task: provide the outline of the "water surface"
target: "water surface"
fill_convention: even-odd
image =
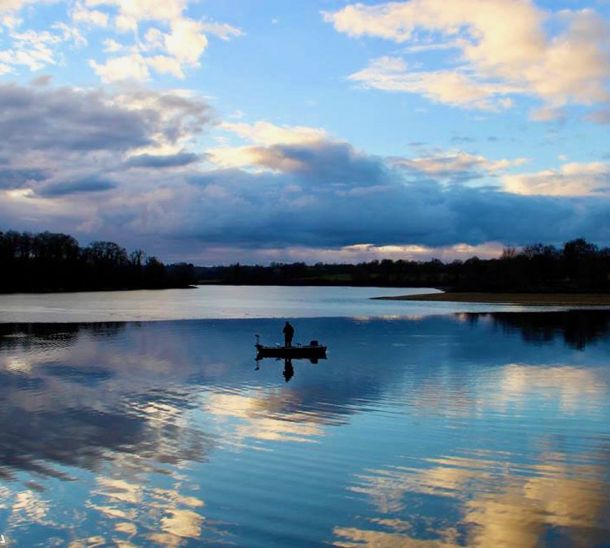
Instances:
[[[543,545],[604,546],[610,537],[610,313],[579,311],[547,314],[515,313],[458,314],[406,319],[344,318],[295,319],[297,342],[317,338],[329,346],[328,360],[315,364],[293,361],[294,375],[286,382],[283,361],[254,362],[254,332],[270,343],[281,338],[282,321],[277,319],[202,320],[89,324],[6,324],[0,327],[0,532],[19,546],[87,545],[188,546],[231,544],[241,546],[416,546],[423,545],[528,546]]]
[[[511,305],[371,300],[375,297],[439,292],[435,289],[416,288],[254,286],[199,286],[193,289],[151,290],[0,295],[0,322],[78,322],[139,321],[183,319],[319,317],[406,317],[459,312],[478,312],[507,310],[550,310],[549,307],[522,307]]]

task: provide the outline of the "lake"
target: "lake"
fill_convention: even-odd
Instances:
[[[369,296],[408,293],[404,289],[338,288],[204,288],[179,292],[127,292],[119,294],[0,296],[0,510],[0,534],[15,546],[304,546],[610,546],[610,312],[601,310],[540,312],[488,305],[368,301]],[[314,363],[295,359],[290,367],[281,360],[255,361],[254,334],[269,343],[280,342],[284,316],[294,318],[296,343],[317,339],[329,346],[328,359]],[[200,314],[196,319],[178,319],[181,305],[187,316]],[[114,318],[157,321],[107,321]]]
[[[503,306],[471,303],[405,302],[370,300],[376,297],[431,293],[439,290],[422,288],[327,287],[245,286],[198,286],[193,289],[153,290],[0,295],[0,322],[90,322],[113,321],[152,321],[176,319],[219,319],[307,317],[359,317],[363,316],[390,317],[424,315],[474,311],[527,310],[523,307],[509,305]],[[529,311],[550,309],[527,307]]]

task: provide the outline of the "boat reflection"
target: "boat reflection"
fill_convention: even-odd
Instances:
[[[292,379],[294,375],[294,371],[293,360],[308,360],[310,364],[318,364],[318,359],[314,358],[307,359],[305,358],[284,358],[283,361],[284,369],[283,367],[282,375],[287,383]],[[261,369],[260,364],[266,358],[257,357],[255,370],[258,371]],[[280,358],[273,358],[274,362],[278,362],[282,361]]]
[[[284,377],[286,382],[289,382],[290,380],[294,375],[294,369],[292,364],[292,360],[287,358],[284,362],[284,368],[283,375]]]

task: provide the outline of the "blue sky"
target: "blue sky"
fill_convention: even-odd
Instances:
[[[493,256],[505,246],[541,241],[555,243],[582,236],[605,246],[610,238],[610,3],[606,1],[452,0],[409,0],[402,2],[187,0],[86,0],[54,1],[0,0],[0,132],[0,229],[64,231],[76,235],[82,243],[107,238],[130,248],[141,247],[168,261],[186,259],[201,264],[303,260],[348,261],[385,257],[402,258]]]

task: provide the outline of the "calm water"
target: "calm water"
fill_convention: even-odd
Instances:
[[[76,322],[133,321],[183,319],[321,317],[408,316],[463,312],[506,310],[523,310],[523,307],[489,305],[466,303],[426,303],[371,300],[372,297],[437,292],[433,289],[333,287],[225,286],[201,286],[190,290],[98,292],[55,294],[24,294],[0,295],[0,322]]]
[[[281,319],[201,320],[91,324],[3,324],[0,329],[0,533],[17,546],[187,546],[231,544],[241,546],[454,546],[610,545],[610,312],[454,314],[411,319],[315,318],[295,320],[297,342],[318,338],[329,346],[329,359],[318,364],[294,361],[294,375],[286,383],[283,361],[263,360],[256,369],[253,344],[256,332],[266,341],[280,340]]]

